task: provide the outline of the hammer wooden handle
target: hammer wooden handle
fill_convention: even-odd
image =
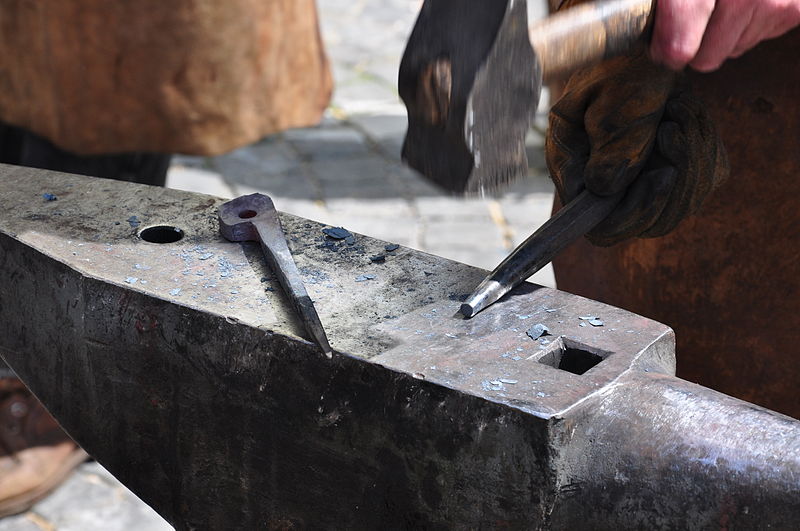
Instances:
[[[529,29],[529,37],[542,69],[542,77],[545,82],[561,79],[573,71],[607,58],[622,54],[630,50],[637,40],[641,39],[648,27],[655,5],[655,0],[598,0],[563,10],[532,25]]]

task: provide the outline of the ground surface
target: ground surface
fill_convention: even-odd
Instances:
[[[278,209],[491,270],[513,248],[549,217],[553,191],[544,167],[541,134],[531,131],[528,153],[531,167],[528,178],[496,198],[456,199],[442,194],[402,164],[399,154],[406,124],[405,109],[396,94],[396,77],[400,58],[421,1],[417,0],[318,0],[324,40],[333,66],[336,86],[332,104],[320,127],[288,131],[218,158],[176,157],[167,182],[170,187],[228,197],[259,191],[271,195]],[[54,530],[63,531],[153,531],[172,528],[96,463],[86,463],[57,491],[25,514],[0,520],[0,531]],[[532,279],[542,284],[553,285],[552,269],[546,268]],[[529,1],[531,15],[538,18],[544,11],[544,1]],[[542,108],[548,104],[544,94]]]

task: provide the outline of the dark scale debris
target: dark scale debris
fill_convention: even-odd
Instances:
[[[134,216],[131,216],[126,220],[132,228],[137,228],[141,223],[137,216],[133,215]]]
[[[350,246],[354,245],[356,241],[354,236],[352,235],[349,236],[345,238],[345,243],[349,246]]]
[[[351,232],[347,230],[342,227],[336,227],[332,228],[328,228],[322,229],[323,233],[332,238],[338,240],[353,238],[354,242],[354,238]]]
[[[548,327],[543,324],[539,323],[534,325],[526,331],[526,334],[532,339],[536,340],[543,336],[550,335],[550,331],[549,331]]]
[[[384,263],[386,260],[386,256],[382,254],[378,254],[380,255],[375,255],[370,257],[370,261],[374,263]]]
[[[50,202],[51,201],[55,201],[58,199],[57,196],[51,193],[44,193],[42,196],[45,200],[46,201]]]
[[[392,252],[396,250],[400,247],[399,244],[388,244],[383,248],[388,252]]]

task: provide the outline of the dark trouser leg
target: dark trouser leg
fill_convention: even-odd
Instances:
[[[26,130],[0,122],[0,162],[37,168],[159,186],[164,186],[171,158],[171,154],[151,153],[126,153],[90,156],[80,156],[60,149],[45,139]]]

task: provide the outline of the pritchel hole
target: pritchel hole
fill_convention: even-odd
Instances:
[[[179,228],[172,226],[155,226],[144,229],[140,232],[139,237],[147,242],[161,244],[174,243],[182,239],[185,233]]]
[[[242,219],[247,219],[255,217],[257,214],[257,212],[253,210],[244,210],[239,213],[239,217]]]

